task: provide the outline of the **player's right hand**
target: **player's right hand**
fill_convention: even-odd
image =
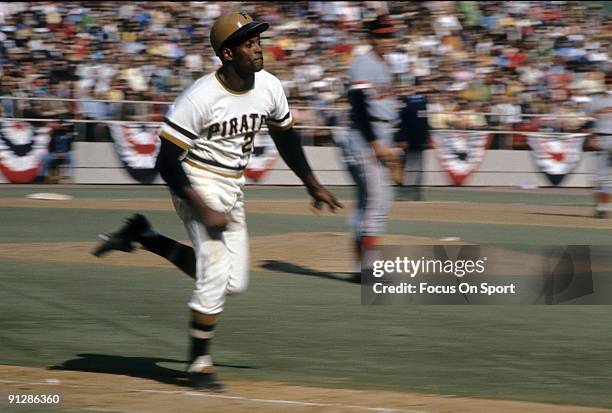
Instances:
[[[318,186],[314,188],[308,188],[308,190],[313,199],[313,204],[312,204],[315,213],[322,210],[324,205],[327,205],[331,212],[335,213],[337,209],[344,207],[335,197],[335,196],[322,186]]]
[[[209,207],[196,190],[191,187],[186,187],[184,190],[185,199],[191,209],[193,216],[209,230],[223,231],[229,222],[229,218],[226,213],[219,212]]]
[[[200,209],[199,219],[203,225],[209,229],[216,230],[224,230],[227,225],[229,221],[227,214],[220,212],[214,210],[208,207],[204,207]]]

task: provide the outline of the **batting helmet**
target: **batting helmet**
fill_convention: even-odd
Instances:
[[[246,12],[234,12],[222,16],[216,20],[211,29],[210,36],[211,45],[216,54],[220,56],[221,50],[223,46],[230,46],[239,44],[241,40],[254,36],[263,32],[269,28],[269,24],[265,22],[255,22]]]

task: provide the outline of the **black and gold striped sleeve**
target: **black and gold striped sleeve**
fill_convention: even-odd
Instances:
[[[194,142],[199,138],[197,132],[203,123],[202,116],[191,100],[188,97],[178,98],[164,119],[159,135],[162,138],[187,151],[194,146]]]
[[[295,122],[292,116],[290,111],[288,111],[283,118],[279,119],[268,119],[267,122],[268,127],[273,129],[280,130],[287,130],[294,126]]]

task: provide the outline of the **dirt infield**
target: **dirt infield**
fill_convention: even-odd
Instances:
[[[428,413],[471,413],[477,411],[504,413],[534,412],[543,413],[610,413],[612,410],[582,407],[458,397],[450,395],[430,395],[385,391],[331,389],[290,385],[274,382],[230,381],[226,383],[227,389],[222,393],[210,393],[191,390],[187,387],[164,384],[157,381],[126,376],[95,373],[40,369],[15,366],[0,366],[0,382],[9,394],[25,393],[36,394],[61,394],[63,407],[113,411],[130,413],[147,411],[152,413],[176,411],[187,412],[213,412],[224,413],[246,411],[253,413],[266,412],[322,413],[345,412]]]
[[[261,270],[271,263],[290,263],[297,267],[314,271],[327,272],[348,272],[353,271],[350,237],[348,233],[294,233],[287,234],[251,237],[251,269],[255,271]],[[55,242],[51,243],[3,243],[0,252],[0,259],[32,261],[76,263],[107,266],[172,268],[171,264],[163,258],[139,249],[130,254],[114,252],[101,259],[92,256],[90,252],[94,248],[95,242]],[[404,245],[424,245],[434,243],[452,244],[455,242],[443,242],[425,237],[390,235],[384,239],[387,244],[400,243]]]
[[[273,269],[289,271],[291,269],[302,272],[337,273],[349,273],[355,270],[350,235],[346,233],[315,233],[293,232],[287,234],[251,237],[251,271],[259,271]],[[75,263],[103,266],[165,268],[172,269],[172,265],[163,258],[140,249],[136,249],[130,254],[117,252],[108,254],[102,260],[91,255],[95,242],[54,242],[52,243],[3,243],[0,252],[0,259],[27,261]],[[490,252],[496,254],[495,259],[498,264],[498,270],[505,268],[511,273],[518,275],[522,274],[522,267],[515,264],[518,262],[525,263],[537,256],[530,253],[490,248],[489,257],[493,257]],[[460,241],[440,241],[432,238],[400,235],[387,235],[384,240],[385,245],[453,245],[465,244]],[[607,269],[594,266],[593,271],[603,271]]]

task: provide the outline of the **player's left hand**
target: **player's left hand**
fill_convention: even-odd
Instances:
[[[343,206],[327,189],[322,186],[319,186],[315,188],[309,189],[310,194],[313,199],[313,203],[312,205],[315,211],[320,211],[323,209],[324,205],[328,206],[331,212],[335,212],[339,208],[343,208]]]

